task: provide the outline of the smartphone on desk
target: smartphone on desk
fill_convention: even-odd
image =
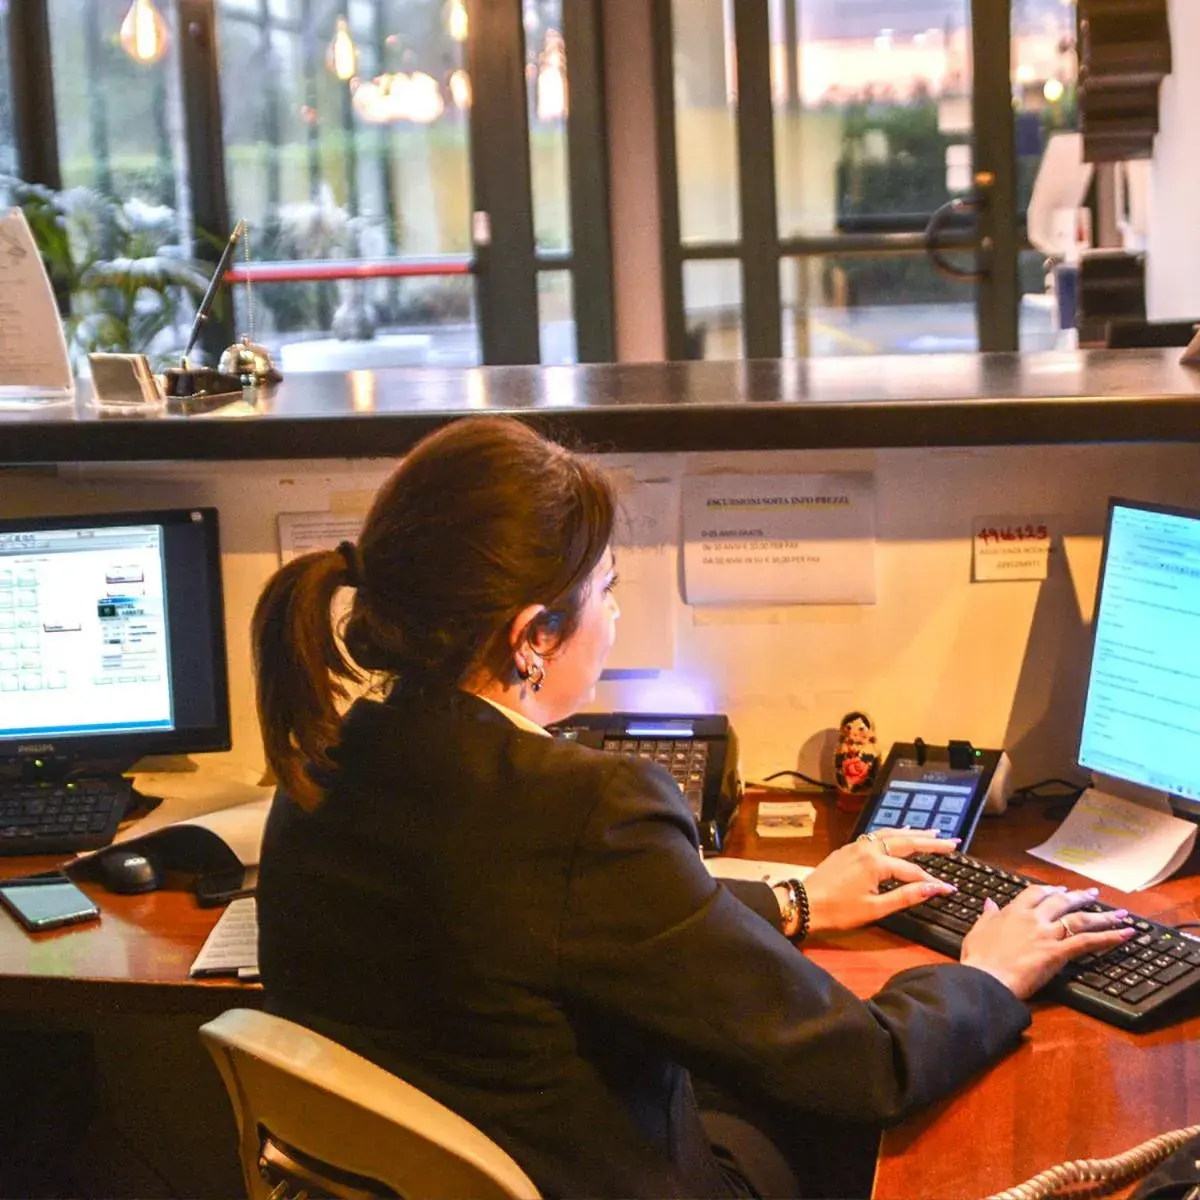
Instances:
[[[100,917],[100,911],[93,901],[64,874],[53,873],[0,881],[0,902],[29,932],[40,932],[68,925],[96,920]]]
[[[658,763],[672,775],[684,796],[697,823],[701,845],[706,851],[719,853],[742,796],[736,735],[727,717],[719,714],[686,715],[682,714],[581,713],[549,728],[554,736],[607,751],[627,754]]]

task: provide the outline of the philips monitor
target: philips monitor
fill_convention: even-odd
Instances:
[[[1093,623],[1093,645],[1078,755],[1078,764],[1127,788],[1165,794],[1178,814],[1200,819],[1200,512],[1113,498],[1110,503]]]
[[[217,510],[202,508],[94,515],[0,520],[0,767],[29,776],[52,776],[91,768],[120,772],[145,755],[224,750],[231,746]]]

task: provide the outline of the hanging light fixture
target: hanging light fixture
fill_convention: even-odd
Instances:
[[[431,124],[439,118],[444,111],[444,102],[439,84],[436,79],[424,72],[416,71],[410,75],[407,102],[407,118],[417,124]]]
[[[169,31],[166,22],[152,0],[133,0],[119,28],[119,41],[123,49],[134,61],[144,65],[157,64],[165,55],[169,45]]]
[[[452,99],[456,107],[460,110],[465,110],[471,107],[472,101],[472,89],[470,77],[466,69],[459,68],[452,73],[449,79],[449,88]]]
[[[568,107],[565,42],[560,32],[551,28],[546,34],[536,86],[538,119],[549,121],[561,119],[567,115]]]
[[[340,81],[347,82],[357,74],[357,50],[352,38],[347,18],[339,15],[336,22],[335,31],[326,56],[327,67]]]
[[[447,29],[452,39],[458,42],[465,42],[468,36],[469,28],[468,12],[464,0],[450,0],[446,12],[446,21]]]

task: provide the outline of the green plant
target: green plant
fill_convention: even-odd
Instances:
[[[172,209],[132,199],[120,202],[93,189],[81,187],[60,191],[8,177],[0,177],[0,200],[20,207],[25,214],[59,300],[69,347],[77,363],[90,352],[147,353],[157,365],[176,357],[186,336],[186,325],[195,301],[209,282],[206,272],[174,243],[178,221]]]

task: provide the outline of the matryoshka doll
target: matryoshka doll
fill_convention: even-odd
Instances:
[[[834,762],[838,795],[837,805],[840,810],[851,812],[860,811],[874,784],[879,764],[879,757],[875,726],[868,715],[859,711],[852,711],[844,716],[840,722],[838,743],[835,751]]]

